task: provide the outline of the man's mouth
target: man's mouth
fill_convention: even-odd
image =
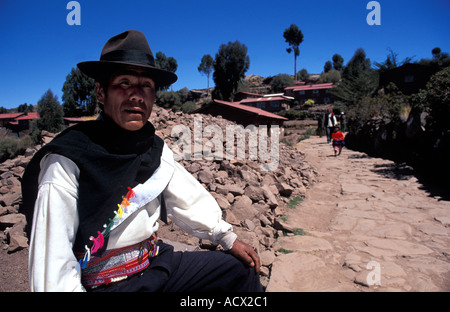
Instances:
[[[134,114],[138,114],[143,115],[144,113],[142,109],[136,108],[128,108],[124,110],[127,113]]]

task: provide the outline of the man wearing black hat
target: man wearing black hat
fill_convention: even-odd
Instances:
[[[261,261],[253,248],[239,240],[229,224],[222,219],[221,210],[211,195],[180,165],[174,161],[172,152],[157,135],[149,119],[155,99],[156,88],[174,83],[178,77],[173,73],[156,68],[153,55],[143,34],[136,31],[127,31],[112,38],[105,44],[99,61],[78,63],[80,70],[96,80],[97,98],[103,109],[98,120],[86,122],[67,129],[38,151],[26,169],[22,181],[23,204],[21,209],[26,216],[30,238],[29,269],[31,291],[261,291],[258,274]],[[157,218],[165,220],[166,216],[183,229],[197,237],[221,244],[227,252],[174,252],[173,247],[159,240],[156,234],[158,229]]]

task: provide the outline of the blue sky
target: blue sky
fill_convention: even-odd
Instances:
[[[178,80],[172,90],[206,88],[207,78],[199,73],[197,68],[204,53],[215,56],[221,44],[237,40],[247,46],[250,65],[247,75],[254,74],[266,77],[282,73],[294,74],[294,56],[285,52],[288,46],[283,37],[284,30],[295,23],[304,33],[304,41],[301,45],[297,69],[305,68],[311,73],[321,73],[325,63],[336,53],[341,54],[346,64],[358,48],[363,48],[372,62],[383,62],[390,48],[398,54],[400,61],[409,56],[417,60],[431,57],[431,51],[435,46],[450,53],[450,0],[379,0],[381,8],[381,25],[369,26],[365,19],[370,12],[366,7],[369,0],[318,0],[314,1],[294,0],[265,1],[239,0],[216,1],[212,0],[170,1],[134,0],[127,1],[103,0],[80,0],[81,26],[69,26],[65,20],[70,11],[65,8],[69,0],[0,0],[0,106],[11,108],[24,103],[36,104],[44,93],[50,88],[61,100],[63,84],[67,75],[78,62],[99,59],[102,47],[109,38],[125,30],[134,29],[142,31],[146,36],[154,53],[160,51],[175,58],[178,63]],[[214,83],[210,78],[210,87]]]

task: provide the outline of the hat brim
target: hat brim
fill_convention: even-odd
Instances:
[[[115,61],[89,61],[83,62],[77,64],[78,67],[83,73],[97,81],[101,81],[105,76],[110,74],[111,69],[124,66],[132,66],[141,68],[145,69],[145,70],[149,77],[153,79],[156,85],[163,87],[167,87],[177,81],[177,76],[175,73],[154,67],[135,63]]]

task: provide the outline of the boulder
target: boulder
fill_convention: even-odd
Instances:
[[[209,184],[213,182],[214,181],[214,177],[211,171],[207,169],[199,171],[198,176],[198,180],[202,183]]]
[[[12,227],[17,224],[20,223],[26,223],[26,220],[25,215],[18,213],[16,214],[8,214],[0,217],[0,229],[4,229],[8,227]]]
[[[244,193],[247,196],[254,202],[257,202],[261,200],[261,201],[265,199],[264,192],[264,191],[261,187],[257,186],[250,185],[245,188]]]
[[[280,195],[285,197],[289,197],[293,192],[294,190],[291,186],[286,183],[280,183],[280,182],[276,184],[276,186]]]

